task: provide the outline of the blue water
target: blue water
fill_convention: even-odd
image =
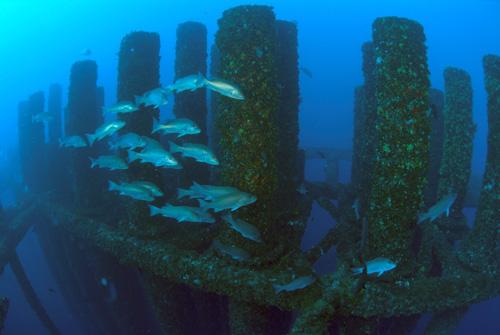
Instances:
[[[252,1],[251,4],[268,4],[274,6],[278,18],[298,22],[300,65],[312,71],[313,79],[301,75],[301,91],[300,136],[301,146],[329,146],[348,149],[352,144],[353,88],[363,82],[361,70],[361,44],[371,39],[371,23],[379,16],[401,16],[416,20],[424,26],[427,38],[428,54],[432,86],[443,90],[443,69],[448,66],[461,67],[471,74],[474,93],[474,119],[478,127],[474,143],[473,174],[481,175],[484,168],[486,148],[486,96],[483,83],[482,57],[487,53],[500,54],[500,0],[437,1],[423,0],[396,1],[285,0],[281,1]],[[231,0],[218,1],[188,0],[169,1],[95,0],[0,0],[0,168],[0,174],[7,173],[15,179],[15,170],[6,167],[6,152],[16,150],[17,103],[38,90],[47,90],[51,83],[61,83],[67,93],[70,66],[76,61],[88,58],[80,55],[82,49],[89,48],[99,67],[98,84],[106,88],[106,103],[115,102],[119,42],[125,34],[137,30],[159,32],[161,37],[161,83],[166,84],[172,82],[176,26],[187,20],[201,21],[208,27],[210,47],[217,28],[217,21],[223,10],[248,2]],[[19,246],[17,251],[39,297],[63,334],[85,334],[68,310],[48,269],[35,234],[31,231]],[[0,296],[10,297],[11,305],[5,331],[6,335],[45,334],[45,330],[27,304],[8,266],[0,278]],[[462,321],[456,334],[500,334],[500,298],[472,306]],[[303,242],[304,249],[311,246],[335,223],[316,207]],[[308,180],[324,180],[322,161],[310,161],[307,168]],[[318,272],[334,271],[334,248],[317,265]],[[14,202],[11,194],[0,189],[0,199],[4,205]],[[171,105],[162,110],[163,119],[171,115]],[[342,173],[343,180],[348,180],[346,173]]]

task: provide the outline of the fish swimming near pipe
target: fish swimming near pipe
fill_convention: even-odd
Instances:
[[[180,168],[180,165],[176,158],[169,152],[161,148],[154,147],[150,149],[148,148],[140,152],[138,152],[131,150],[128,151],[129,162],[133,162],[138,160],[142,163],[149,163],[157,167],[173,168],[176,169]]]
[[[258,199],[253,195],[245,192],[240,191],[236,192],[230,193],[217,197],[210,201],[206,201],[202,199],[198,199],[200,206],[205,209],[211,209],[215,211],[213,212],[218,212],[226,210],[236,211],[240,208],[254,203]]]
[[[107,107],[103,107],[103,112],[113,114],[122,114],[131,113],[139,111],[139,109],[136,105],[131,102],[127,101],[121,101],[123,102],[119,102],[114,105]]]
[[[195,135],[200,133],[201,131],[194,121],[190,120],[186,118],[179,118],[168,121],[164,124],[160,124],[158,120],[154,119],[152,132],[153,134],[158,132],[162,134],[177,134],[177,138],[188,135]]]
[[[386,272],[390,271],[396,268],[397,264],[386,258],[379,257],[368,261],[365,263],[368,275],[377,274],[377,278],[381,276]],[[352,274],[357,275],[362,274],[364,270],[363,266],[358,267],[353,267],[351,270]]]
[[[219,165],[219,162],[217,158],[210,148],[205,145],[192,143],[185,143],[182,145],[178,145],[172,142],[169,142],[170,146],[170,151],[173,153],[181,153],[185,157],[189,157],[194,159],[199,162],[204,163],[211,165]]]
[[[234,84],[231,83],[225,80],[219,79],[214,79],[210,80],[205,78],[205,86],[209,89],[227,97],[238,100],[244,100],[245,98],[240,88]]]
[[[218,252],[221,254],[228,256],[234,260],[237,261],[244,261],[249,259],[250,258],[250,254],[245,250],[241,248],[231,245],[225,244],[221,242],[218,240],[214,240],[212,243],[212,247]]]
[[[230,228],[237,232],[245,238],[259,243],[263,243],[259,230],[253,225],[241,219],[235,218],[230,214],[227,214],[221,217],[229,224]]]
[[[241,192],[237,188],[229,186],[202,185],[195,182],[194,181],[192,185],[189,189],[185,189],[179,188],[178,191],[178,199],[181,199],[185,197],[188,197],[192,199],[197,199],[212,200],[220,196],[225,195],[232,193]]]
[[[168,96],[169,90],[163,87],[159,87],[152,90],[146,92],[141,96],[135,96],[135,104],[138,106],[143,105],[147,107],[151,106],[155,108],[158,108],[168,103]]]
[[[120,157],[113,155],[103,155],[96,158],[90,158],[91,162],[91,168],[97,167],[102,168],[108,169],[112,171],[117,170],[124,170],[128,169],[128,166],[126,162]]]
[[[192,75],[186,76],[178,79],[172,84],[166,87],[171,91],[176,93],[180,93],[186,91],[194,91],[205,86],[206,80],[204,76],[200,73]]]
[[[429,218],[431,222],[433,221],[444,213],[449,217],[449,211],[451,207],[454,203],[457,197],[457,193],[450,193],[441,199],[433,206],[426,212],[420,213],[418,219],[418,223],[421,223]]]
[[[115,141],[111,143],[109,143],[110,150],[125,149],[129,149],[131,150],[145,147],[147,144],[146,140],[141,136],[135,133],[130,132],[125,134],[121,136]]]
[[[32,123],[46,123],[50,122],[54,119],[54,115],[48,112],[42,112],[32,116]]]
[[[117,191],[120,195],[129,197],[135,200],[150,202],[154,200],[154,196],[147,188],[129,183],[121,183],[119,184],[109,180],[108,187],[108,191]]]
[[[202,209],[197,207],[183,206],[176,206],[169,204],[162,207],[149,206],[150,210],[150,215],[153,216],[160,215],[165,217],[174,219],[180,223],[184,222],[211,223],[215,223],[215,219],[208,213]]]
[[[76,135],[71,135],[73,136],[68,136],[64,138],[59,139],[59,147],[70,148],[80,148],[87,147],[87,144],[83,137]]]
[[[315,277],[311,275],[307,276],[305,276],[299,277],[286,284],[281,285],[279,284],[273,284],[273,287],[277,295],[278,294],[282,292],[290,292],[302,289],[307,287],[316,281]]]
[[[93,145],[96,141],[101,140],[106,137],[113,135],[125,126],[125,121],[119,120],[115,120],[113,121],[107,122],[100,126],[94,133],[86,135],[89,145]]]

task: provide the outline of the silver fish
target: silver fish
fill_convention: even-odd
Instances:
[[[188,119],[184,118],[177,119],[171,120],[161,125],[155,118],[153,128],[152,134],[153,133],[159,132],[163,134],[178,134],[177,138],[187,135],[193,135],[198,134],[201,132],[200,128],[196,124],[196,123]]]
[[[278,294],[284,291],[289,292],[290,292],[302,289],[309,286],[310,285],[315,282],[316,278],[314,276],[310,275],[308,276],[304,276],[297,278],[286,284],[281,285],[277,284],[273,284],[273,287],[276,293],[277,294]]]
[[[54,118],[55,117],[51,114],[47,112],[42,112],[32,116],[32,123],[40,123],[51,122]]]
[[[214,153],[206,146],[201,144],[185,143],[181,146],[176,144],[172,142],[169,142],[170,146],[170,151],[173,153],[181,153],[185,157],[190,157],[194,159],[199,162],[205,163],[211,165],[219,165],[219,162]]]
[[[229,256],[234,260],[238,261],[242,261],[246,260],[250,258],[250,254],[246,251],[240,248],[233,246],[224,244],[217,240],[214,240],[212,244],[213,248],[222,254]]]
[[[153,106],[154,108],[158,108],[168,103],[168,97],[167,95],[169,91],[161,86],[157,88],[146,92],[141,96],[135,96],[135,102],[137,106],[143,105],[147,107],[148,106]]]
[[[191,75],[177,79],[173,84],[166,88],[173,92],[178,93],[189,90],[194,91],[205,86],[205,80],[204,76],[200,72],[196,75]]]
[[[108,113],[115,114],[120,114],[131,113],[135,112],[140,110],[139,109],[136,105],[131,102],[125,101],[123,101],[109,107],[103,107],[103,111]]]
[[[253,225],[241,219],[234,219],[230,213],[221,217],[229,224],[231,228],[240,234],[245,238],[261,243],[262,239],[259,230]]]
[[[149,190],[143,187],[136,185],[128,183],[123,183],[119,184],[109,181],[109,185],[108,187],[109,191],[118,191],[120,195],[131,197],[132,199],[150,202],[154,200],[153,196]]]
[[[418,223],[420,223],[428,219],[433,221],[444,213],[448,216],[449,215],[449,211],[456,199],[457,195],[456,193],[452,193],[445,196],[440,200],[426,212],[419,214]]]
[[[130,184],[135,185],[148,189],[153,196],[156,197],[160,197],[164,196],[164,194],[160,189],[158,186],[151,182],[145,181],[135,181]]]
[[[179,188],[178,191],[178,198],[180,199],[184,197],[188,197],[192,199],[197,199],[212,200],[217,197],[231,193],[240,192],[237,188],[225,186],[203,185],[193,182],[193,185],[189,189],[185,189]]]
[[[168,204],[160,208],[150,205],[150,216],[160,215],[177,220],[179,222],[190,222],[211,223],[215,223],[215,219],[208,213],[201,209],[196,207],[182,206],[175,206]]]
[[[379,277],[386,272],[390,271],[396,268],[397,264],[386,258],[379,257],[366,262],[367,273],[368,275],[375,274]],[[365,267],[355,267],[351,269],[352,273],[356,275],[363,273]]]
[[[69,136],[61,139],[59,139],[59,145],[60,147],[73,148],[78,148],[87,147],[87,144],[82,136],[74,135],[73,136]]]
[[[303,182],[296,190],[299,194],[304,195],[306,195],[308,192],[307,188]]]
[[[126,162],[121,158],[117,156],[111,155],[102,155],[104,156],[100,156],[96,159],[90,158],[91,162],[91,168],[97,167],[101,168],[105,168],[113,171],[114,170],[123,170],[128,169],[128,166]]]
[[[147,143],[146,140],[139,135],[135,133],[128,133],[119,137],[114,143],[110,143],[109,145],[111,150],[124,149],[133,149],[145,147]]]
[[[115,120],[106,123],[102,125],[92,134],[87,134],[87,139],[90,145],[91,145],[96,141],[112,135],[124,127],[126,123],[124,121],[120,120]]]
[[[132,161],[138,160],[142,163],[150,163],[157,167],[179,168],[180,164],[169,152],[159,148],[154,148],[152,149],[146,149],[141,152],[137,152],[130,150],[128,152],[129,162],[134,162]]]
[[[231,193],[214,198],[212,201],[208,202],[202,199],[198,199],[200,206],[205,209],[211,209],[218,212],[225,210],[229,210],[234,211],[244,206],[254,203],[257,199],[254,195],[244,192],[239,191],[237,192]]]
[[[220,94],[234,99],[241,100],[246,99],[241,91],[236,85],[232,84],[227,81],[218,79],[211,80],[205,79],[205,86],[209,89],[216,92],[220,93]]]

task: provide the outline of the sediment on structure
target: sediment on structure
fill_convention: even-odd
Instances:
[[[375,49],[377,114],[376,127],[377,144],[375,150],[375,158],[367,219],[369,232],[368,243],[370,257],[386,257],[398,263],[400,269],[411,257],[411,247],[417,214],[422,204],[428,164],[430,123],[428,112],[429,73],[427,63],[425,37],[422,26],[418,22],[396,17],[387,17],[375,20],[373,27],[373,44]]]
[[[299,144],[299,106],[300,102],[298,52],[298,35],[296,23],[280,20],[276,21],[277,41],[276,57],[277,75],[277,79],[279,90],[279,108],[277,117],[279,125],[278,130],[278,160],[279,182],[279,201],[280,209],[288,217],[298,216],[298,192],[299,182],[297,167]],[[256,50],[257,58],[263,54]]]
[[[96,85],[97,77],[97,64],[93,61],[88,60],[74,63],[71,69],[70,82],[68,97],[68,105],[66,109],[65,120],[65,136],[77,135],[85,137],[86,134],[92,133],[101,125],[102,121],[101,111],[97,109],[97,89]],[[90,147],[80,148],[77,150],[68,150],[68,158],[69,172],[73,188],[73,200],[80,208],[89,209],[100,204],[101,195],[104,188],[104,182],[97,170],[91,169],[89,156],[94,158],[99,155],[99,145],[96,144]]]
[[[456,193],[457,197],[450,210],[451,220],[455,219],[459,219],[463,217],[462,211],[471,172],[471,167],[473,143],[475,128],[472,117],[472,88],[471,79],[468,73],[463,70],[455,68],[448,68],[444,70],[445,88],[444,119],[444,134],[443,155],[439,172],[439,180],[437,194],[437,200],[451,193]]]
[[[204,24],[196,22],[186,22],[179,25],[177,29],[176,55],[175,64],[175,80],[190,75],[196,75],[200,74],[206,77],[207,67],[207,31]],[[187,118],[193,121],[199,126],[201,133],[197,135],[191,135],[181,139],[180,142],[200,143],[201,144],[208,145],[207,120],[207,94],[205,89],[200,89],[193,91],[186,91],[175,94],[175,103],[173,109],[176,118]],[[209,175],[209,167],[192,160],[184,160],[180,183],[181,187],[189,187],[193,181],[204,184],[208,183]]]
[[[424,197],[425,205],[429,207],[435,204],[437,200],[437,194],[439,178],[439,171],[441,164],[443,154],[444,132],[444,117],[443,113],[444,103],[444,96],[443,92],[437,89],[431,89],[429,93],[431,126],[429,157],[429,167],[427,177],[427,184]]]
[[[375,158],[375,150],[377,142],[377,132],[375,127],[377,118],[376,77],[376,65],[375,48],[372,42],[365,42],[362,47],[363,62],[362,66],[364,79],[363,92],[363,100],[362,113],[358,116],[356,116],[359,130],[359,136],[353,140],[358,143],[358,151],[357,156],[352,160],[356,162],[353,168],[353,184],[356,195],[359,200],[361,216],[364,216],[368,205],[368,198],[372,183],[374,162]]]
[[[479,203],[477,210],[473,229],[462,245],[460,258],[465,262],[474,268],[493,273],[498,270],[498,251],[500,247],[500,229],[499,225],[500,209],[499,203],[500,199],[500,111],[500,56],[492,55],[488,55],[483,58],[483,63],[485,78],[485,85],[488,96],[488,127],[487,150],[486,168],[485,169]]]

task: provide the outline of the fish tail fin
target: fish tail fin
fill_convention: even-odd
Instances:
[[[118,147],[118,145],[114,143],[111,143],[110,141],[109,145],[109,149],[113,151],[117,149]]]
[[[134,161],[140,159],[139,153],[136,152],[132,150],[128,150],[128,159],[129,163],[133,162]]]
[[[203,187],[195,181],[193,181],[193,183],[191,187],[191,188],[196,189],[200,189]]]
[[[63,141],[60,137],[58,140],[59,146],[60,148],[63,147]]]
[[[157,118],[153,118],[153,122],[152,133],[153,134],[159,131],[160,129],[160,123],[158,119]]]
[[[151,205],[149,205],[150,212],[150,216],[155,216],[160,214],[161,213],[161,209],[155,206]]]
[[[139,107],[140,105],[144,103],[144,99],[143,96],[140,96],[134,95],[134,99],[135,105]]]
[[[282,285],[274,284],[273,285],[273,289],[274,289],[276,294],[278,294],[283,291],[283,287]]]
[[[178,188],[177,191],[177,198],[180,199],[184,198],[185,197],[190,197],[191,193],[191,190],[187,189]]]
[[[112,181],[108,181],[108,190],[111,191],[118,190],[118,185]]]
[[[96,136],[93,134],[86,134],[87,141],[89,142],[89,146],[92,146],[96,139]]]
[[[424,221],[428,218],[427,213],[419,213],[418,216],[418,224],[422,223]]]
[[[169,141],[169,146],[171,154],[172,153],[177,153],[182,152],[182,151],[178,145],[171,141]]]
[[[203,199],[198,199],[199,205],[202,208],[207,208],[208,206],[208,202]]]
[[[363,267],[353,267],[355,268],[351,268],[351,273],[354,275],[358,275],[362,273],[363,271]]]
[[[91,157],[89,157],[89,158],[91,162],[91,168],[94,168],[95,167],[97,163],[96,164],[96,159],[95,159]]]

